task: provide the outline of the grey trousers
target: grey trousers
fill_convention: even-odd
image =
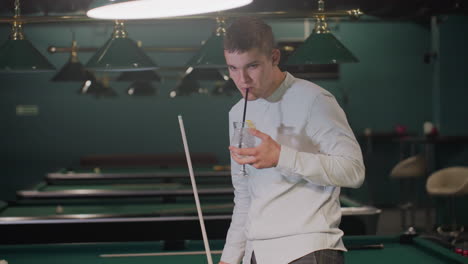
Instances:
[[[344,256],[343,251],[327,249],[325,250],[321,250],[313,252],[293,261],[289,263],[291,264],[344,264]],[[255,257],[255,255],[253,252],[251,260],[251,264],[257,264]]]

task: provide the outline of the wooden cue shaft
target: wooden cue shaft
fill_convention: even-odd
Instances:
[[[204,223],[203,217],[199,200],[196,182],[194,176],[194,174],[190,155],[184,126],[182,117],[180,114],[178,117],[181,134],[185,152],[191,181],[192,185],[193,193],[198,214],[200,226],[201,228],[203,240],[205,248],[207,260],[208,264],[213,264],[212,256],[211,255],[210,248]]]
[[[203,255],[207,253],[204,251],[185,251],[183,252],[164,252],[144,253],[138,253],[118,254],[103,254],[99,255],[99,257],[106,258],[129,257],[135,257],[156,256],[173,256],[194,255]],[[216,254],[220,254],[223,252],[220,250],[213,250],[215,251],[211,251],[211,253]]]

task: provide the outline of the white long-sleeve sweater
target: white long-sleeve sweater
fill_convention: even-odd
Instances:
[[[341,239],[343,233],[339,228],[341,217],[339,198],[340,187],[359,187],[364,179],[364,167],[360,148],[349,126],[344,113],[334,98],[329,92],[310,82],[296,78],[288,73],[285,80],[270,97],[248,102],[246,119],[254,122],[258,130],[269,135],[281,145],[281,150],[278,164],[275,168],[257,169],[247,165],[248,176],[236,175],[241,167],[231,159],[232,180],[235,191],[235,205],[231,224],[227,237],[221,260],[231,264],[239,263],[242,258],[244,264],[249,264],[253,250],[259,264],[286,264],[311,252],[322,249],[346,250]],[[242,120],[244,98],[231,109],[229,116],[231,137],[233,131],[232,122]]]

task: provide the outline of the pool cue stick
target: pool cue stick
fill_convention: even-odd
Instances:
[[[144,253],[134,253],[114,254],[103,254],[99,255],[100,257],[105,258],[129,257],[136,257],[157,256],[177,256],[196,255],[200,255],[205,254],[205,251],[184,251],[182,252],[164,252]],[[217,251],[212,251],[213,254],[221,254],[223,250],[215,250]]]
[[[206,232],[202,213],[196,184],[190,155],[187,142],[183,121],[181,115],[179,115],[178,118],[185,152],[191,181],[195,200],[201,229],[205,248],[208,264],[213,264],[211,253]]]
[[[243,113],[242,123],[242,127],[241,129],[245,128],[244,127],[246,115],[247,108],[247,104],[248,98],[249,90],[247,87],[244,101],[245,99]],[[239,148],[241,148],[242,140],[242,129],[240,135]],[[243,166],[243,170],[245,173],[245,164],[241,166]]]
[[[353,245],[347,246],[345,247],[349,250],[357,250],[374,249],[384,249],[384,244],[368,244],[366,245]]]

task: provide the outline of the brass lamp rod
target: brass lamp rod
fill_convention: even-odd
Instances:
[[[20,5],[19,0],[15,0],[14,5],[14,19],[16,19],[20,17]]]
[[[96,52],[98,49],[98,47],[75,47],[77,48],[69,47],[59,47],[51,45],[47,49],[48,52],[52,54],[59,53],[68,53],[72,51],[72,49],[77,52]],[[198,48],[200,47],[143,47],[141,48],[145,51],[156,52],[194,52],[200,49]]]
[[[137,22],[153,22],[157,20],[163,20],[167,21],[172,20],[188,20],[211,19],[221,16],[230,18],[244,16],[256,16],[265,19],[291,19],[314,18],[322,16],[333,17],[348,17],[355,20],[365,14],[358,9],[352,9],[350,10],[322,11],[318,10],[310,11],[284,11],[247,13],[220,12],[201,15],[186,16],[166,18],[131,20]],[[76,16],[30,16],[0,17],[0,23],[11,23],[15,22],[26,23],[44,23],[67,22],[114,22],[111,20],[93,19],[83,15],[78,15]]]

